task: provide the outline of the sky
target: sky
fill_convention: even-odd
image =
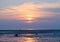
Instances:
[[[0,29],[60,29],[60,0],[0,0]]]

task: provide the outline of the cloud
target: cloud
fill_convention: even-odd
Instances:
[[[9,19],[10,20],[10,19],[12,20],[15,19],[15,20],[25,20],[29,18],[29,21],[31,17],[34,19],[34,22],[36,20],[38,21],[38,18],[42,19],[41,18],[51,18],[54,17],[56,14],[53,13],[53,12],[51,12],[52,9],[51,10],[50,9],[48,9],[48,11],[45,11],[43,9],[45,9],[46,10],[47,8],[57,8],[60,7],[59,4],[33,4],[33,3],[25,3],[18,6],[12,6],[4,9],[0,9],[0,19]],[[48,12],[48,11],[50,11]],[[43,10],[43,11],[42,11]],[[44,20],[43,21],[44,21]]]
[[[47,3],[56,3],[60,2],[60,0],[40,0]]]
[[[59,14],[60,12],[60,8],[43,8],[42,11],[49,12],[51,12],[55,14]],[[40,9],[39,8],[39,10],[40,10]]]
[[[60,0],[12,0],[14,1],[10,0],[0,0],[0,8],[4,8],[9,7],[15,5],[17,6],[22,4],[25,3],[29,2],[27,3],[31,2],[37,4],[52,4],[50,5],[54,4],[57,5],[55,4],[60,4]]]
[[[6,4],[6,3],[8,0],[7,1],[6,0],[3,2],[0,1],[2,3],[2,5],[0,5],[0,29],[4,29],[4,28],[7,29],[8,28],[8,29],[20,29],[20,28],[54,28],[55,29],[55,28],[60,28],[60,0],[28,0],[28,1],[26,0],[23,1],[23,0],[16,0],[16,1],[14,0],[14,2],[12,0],[9,0],[8,4]],[[32,24],[27,24],[27,23],[25,23],[25,20],[29,22],[33,21],[33,23]],[[11,1],[13,2],[11,3]],[[9,6],[8,8],[7,6]],[[1,8],[1,7],[3,7]],[[6,2],[5,1],[6,1]],[[22,1],[22,2],[21,1]],[[10,2],[10,3],[9,3]],[[20,2],[21,2],[21,3]],[[28,3],[27,2],[28,2]],[[6,7],[5,6],[6,6]]]

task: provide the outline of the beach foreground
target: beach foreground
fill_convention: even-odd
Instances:
[[[51,31],[53,32],[48,33],[50,32],[45,33],[47,32],[43,33],[35,34],[28,34],[30,33],[24,34],[17,34],[17,37],[16,34],[0,34],[0,42],[60,42],[60,32],[55,32]],[[58,31],[58,30],[57,29],[57,31]]]

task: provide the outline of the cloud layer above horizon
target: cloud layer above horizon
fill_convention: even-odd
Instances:
[[[11,28],[16,29],[17,29],[21,28],[19,29],[24,28],[58,28],[59,30],[60,26],[60,18],[59,20],[60,16],[60,0],[12,0],[14,1],[10,0],[0,0],[0,29],[5,29],[3,28],[9,29],[13,29]],[[30,23],[31,21],[31,24],[25,23],[28,22]]]

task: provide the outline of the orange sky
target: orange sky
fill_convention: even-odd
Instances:
[[[49,18],[55,16],[53,12],[49,12],[41,10],[40,9],[48,8],[52,8],[57,6],[58,8],[58,5],[50,4],[37,4],[29,3],[26,3],[22,4],[18,6],[12,6],[8,8],[4,9],[1,11],[0,12],[1,13],[0,16],[1,14],[0,18],[5,19],[9,19],[22,20],[26,22],[27,23],[37,22],[38,21],[37,18]],[[53,5],[54,5],[54,6],[53,7]]]

